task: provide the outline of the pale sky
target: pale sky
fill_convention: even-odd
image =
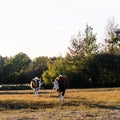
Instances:
[[[25,53],[32,59],[33,59],[40,56],[46,56],[50,57],[64,55],[68,50],[68,46],[70,46],[70,42],[71,38],[72,35],[76,35],[80,31],[84,31],[87,24],[93,27],[94,30],[97,35],[98,40],[102,40],[105,32],[105,27],[107,23],[107,19],[114,17],[116,23],[120,24],[120,0],[0,0],[0,53],[3,57],[8,56],[8,57],[13,56],[20,52],[24,52]]]

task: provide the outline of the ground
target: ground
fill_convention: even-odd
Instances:
[[[65,101],[63,102],[58,101],[57,92],[52,90],[40,90],[40,92],[38,96],[34,96],[32,90],[20,91],[0,91],[0,120],[120,120],[120,88],[102,88],[96,89],[98,88],[94,89],[68,89],[66,92],[65,97]]]

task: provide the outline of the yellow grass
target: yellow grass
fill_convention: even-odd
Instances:
[[[38,120],[47,120],[48,118],[52,120],[52,119],[65,120],[77,120],[81,119],[85,120],[92,119],[102,119],[102,116],[105,120],[108,119],[119,119],[120,117],[120,88],[103,88],[99,89],[68,89],[66,92],[65,97],[65,101],[63,102],[58,101],[57,92],[52,90],[40,90],[40,94],[38,96],[34,96],[33,92],[32,90],[14,91],[0,91],[0,115],[3,120],[8,120],[8,116],[11,116],[12,119],[20,119],[20,115],[22,120],[23,119],[29,119],[34,120],[34,116],[37,115],[35,119]],[[41,116],[42,117],[37,117],[37,116]],[[46,113],[46,117],[44,116]],[[4,114],[8,113],[7,114],[7,115]]]

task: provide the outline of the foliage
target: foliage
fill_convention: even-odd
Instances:
[[[107,38],[105,40],[106,45],[105,46],[105,50],[104,51],[111,54],[120,54],[120,40],[118,36],[118,32],[119,34],[118,30],[119,32],[118,25],[119,24],[115,24],[114,19],[110,19],[109,18],[108,23],[106,26],[106,32]]]
[[[19,53],[13,57],[8,58],[3,65],[4,67],[3,66],[3,71],[4,71],[1,79],[2,83],[20,83],[21,81],[18,82],[17,79],[18,81],[18,77],[22,71],[24,71],[31,61],[30,59],[26,54],[22,53]]]
[[[0,80],[1,84],[21,84],[30,83],[31,79],[36,76],[41,77],[41,75],[47,68],[48,64],[50,60],[48,57],[39,57],[35,59],[32,61],[26,54],[21,52],[22,53],[19,53],[12,57],[8,58],[3,58],[1,55],[0,60]]]
[[[69,47],[68,48],[70,52],[70,55],[73,57],[77,57],[79,59],[87,57],[85,56],[90,56],[97,53],[98,49],[98,47],[96,43],[96,34],[93,34],[93,28],[90,26],[86,25],[86,27],[84,35],[82,36],[80,32],[78,34],[75,38],[75,35],[71,40],[71,46]]]
[[[66,67],[64,58],[60,57],[58,57],[58,59],[53,62],[49,65],[48,70],[45,71],[42,75],[42,77],[45,83],[51,83],[51,81],[53,78],[54,80],[56,76],[61,75],[59,74],[65,75],[66,70],[65,65]]]
[[[95,56],[89,61],[88,66],[89,74],[91,79],[91,83],[92,87],[111,87],[120,86],[120,77],[119,73],[120,69],[120,57],[119,55],[109,54],[99,54]]]

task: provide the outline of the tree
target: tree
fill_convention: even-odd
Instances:
[[[119,31],[118,26],[118,24],[115,24],[114,19],[113,17],[113,19],[109,19],[107,24],[106,27],[106,36],[107,38],[105,40],[105,45],[106,43],[105,50],[106,53],[117,54],[119,53],[120,55],[120,40],[118,36]]]
[[[4,78],[3,73],[4,75],[4,65],[6,61],[8,58],[4,57],[3,58],[0,54],[0,80],[1,84]]]
[[[84,42],[84,46],[83,44],[84,50],[84,55],[86,56],[90,56],[97,53],[98,51],[98,47],[96,43],[96,34],[93,34],[93,28],[90,26],[86,25],[85,33]]]
[[[49,63],[48,70],[44,71],[44,74],[43,72],[42,77],[43,79],[46,84],[51,83],[51,81],[53,78],[54,80],[56,76],[61,75],[59,74],[65,75],[66,70],[66,66],[65,59],[61,57],[58,57],[57,59],[52,62],[51,63],[50,65]]]
[[[16,54],[14,57],[11,57],[6,60],[4,64],[3,80],[1,81],[4,83],[10,84],[11,82],[11,84],[16,83],[24,83],[20,81],[26,81],[25,76],[26,71],[31,61],[31,60],[26,54],[21,52],[21,53]],[[21,76],[22,73],[22,78]]]
[[[28,66],[30,64],[31,60],[25,53],[21,52],[17,54],[11,59],[12,66],[13,65],[16,72],[20,72],[21,70],[25,70]]]
[[[85,33],[82,36],[80,32],[79,32],[77,36],[74,36],[71,40],[71,45],[69,48],[68,46],[69,52],[67,55],[69,55],[69,61],[71,64],[72,69],[73,67],[73,71],[82,71],[80,70],[84,68],[84,60],[87,58],[89,58],[98,52],[98,47],[96,43],[96,34],[93,34],[93,28],[90,26],[86,25]]]
[[[33,60],[32,65],[34,73],[34,76],[42,77],[41,76],[43,72],[44,71],[48,69],[48,65],[50,61],[51,60],[47,57],[41,56],[42,57],[38,57]]]
[[[73,36],[71,39],[71,42],[70,47],[68,47],[69,52],[72,58],[79,58],[79,59],[83,57],[84,55],[84,49],[83,45],[84,45],[83,39],[81,33],[79,32],[77,36]]]
[[[74,87],[80,87],[87,86],[88,82],[87,78],[88,74],[87,67],[86,68],[86,63],[90,61],[88,60],[92,58],[91,57],[95,55],[98,51],[98,47],[96,43],[96,34],[93,33],[93,28],[90,26],[86,25],[85,33],[82,36],[80,32],[79,32],[77,36],[73,36],[71,40],[71,45],[72,46],[68,47],[69,51],[66,56],[67,60],[66,65],[67,67],[66,68],[68,69],[67,73],[69,73],[71,75],[69,79],[71,84],[71,88],[74,84]]]
[[[87,57],[85,56],[90,56],[97,53],[98,49],[98,47],[96,43],[96,34],[93,34],[93,28],[90,26],[86,25],[86,27],[84,35],[82,36],[80,32],[78,34],[75,38],[75,35],[71,40],[71,46],[69,47],[68,48],[72,57],[76,57],[80,59],[83,58]]]
[[[96,55],[91,59],[90,60],[87,64],[89,72],[89,76],[91,79],[91,86],[94,87],[115,87],[120,86],[120,73],[119,75],[120,67],[120,55],[108,54],[104,53],[106,54],[101,53],[103,54],[98,54]]]

